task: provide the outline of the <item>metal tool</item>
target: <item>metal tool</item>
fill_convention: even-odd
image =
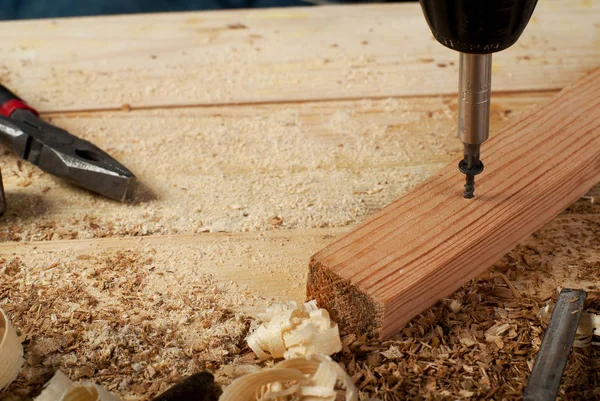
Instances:
[[[464,145],[464,158],[459,164],[459,170],[466,175],[464,198],[474,198],[475,176],[483,172],[484,166],[480,159],[480,146],[489,138],[489,122],[492,67],[492,53],[506,49],[516,42],[527,25],[538,0],[419,0],[427,21],[436,39],[443,45],[459,52],[459,96],[458,119],[458,136]]]
[[[528,384],[524,392],[524,401],[548,401],[556,399],[562,377],[578,327],[587,293],[583,290],[563,289],[559,295],[541,345],[535,360]]]
[[[213,375],[207,372],[199,372],[188,377],[155,398],[151,401],[217,401],[222,392],[219,386],[215,384]]]
[[[19,157],[32,163],[44,171],[67,180],[79,186],[113,199],[121,201],[125,200],[132,188],[135,177],[129,170],[105,152],[96,146],[40,119],[37,112],[5,87],[0,84],[0,143],[10,147]]]
[[[1,216],[5,213],[6,209],[6,203],[5,194],[3,186],[1,171],[0,173],[0,216]]]

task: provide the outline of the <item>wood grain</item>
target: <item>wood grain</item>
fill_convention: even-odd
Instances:
[[[263,234],[251,233],[209,233],[197,235],[153,236],[134,238],[111,238],[49,241],[38,241],[26,243],[0,243],[0,268],[17,257],[37,280],[48,279],[61,280],[53,270],[59,264],[72,266],[71,271],[82,271],[91,265],[91,260],[99,259],[98,265],[106,265],[103,261],[120,252],[126,252],[136,258],[151,258],[151,264],[140,266],[140,270],[154,277],[148,291],[163,291],[165,286],[183,285],[187,288],[193,285],[192,281],[204,276],[209,277],[221,288],[220,297],[228,299],[243,296],[247,297],[247,310],[257,311],[276,300],[303,300],[306,278],[306,268],[310,255],[322,247],[335,236],[347,231],[350,228],[324,228],[305,230],[278,230]]]
[[[364,332],[386,338],[395,333],[413,317],[482,272],[501,256],[581,196],[600,180],[600,72],[599,68],[565,90],[543,107],[508,127],[484,145],[482,155],[486,169],[477,182],[476,199],[468,200],[462,198],[463,176],[457,172],[456,161],[406,195],[379,212],[358,228],[319,252],[311,258],[307,297],[314,297],[330,310],[345,331]]]
[[[136,174],[138,182],[132,202],[124,205],[77,188],[9,155],[0,157],[0,162],[9,208],[0,222],[0,241],[56,239],[197,233],[210,230],[232,232],[269,230],[274,228],[269,219],[277,215],[283,219],[280,229],[342,226],[362,221],[440,169],[460,153],[461,147],[455,133],[456,96],[432,96],[419,98],[262,105],[188,108],[123,112],[91,112],[44,115],[52,122],[104,148]],[[492,134],[549,99],[549,92],[495,96],[492,107]]]
[[[210,12],[206,13],[180,13],[6,22],[0,23],[0,74],[2,81],[41,111],[94,110],[118,109],[125,104],[135,108],[348,99],[453,94],[457,91],[457,54],[437,43],[431,35],[418,4],[407,3]],[[493,91],[500,92],[558,90],[579,78],[600,63],[600,2],[547,0],[539,2],[531,21],[518,43],[493,57]]]

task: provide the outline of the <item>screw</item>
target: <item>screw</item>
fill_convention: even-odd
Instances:
[[[466,182],[464,188],[464,198],[469,199],[474,198],[475,182],[475,175],[479,174],[483,171],[484,167],[483,163],[479,159],[479,155],[473,158],[466,156],[459,164],[459,170],[466,175]]]
[[[466,174],[466,182],[464,188],[465,188],[464,193],[464,195],[463,195],[465,199],[470,199],[474,197],[475,181],[475,176],[471,174]]]

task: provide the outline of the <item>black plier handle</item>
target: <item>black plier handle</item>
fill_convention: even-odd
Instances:
[[[40,114],[37,111],[29,106],[7,88],[0,84],[0,115],[8,117],[17,109],[22,109],[29,110],[37,116]],[[6,202],[1,173],[0,174],[0,217],[6,212]]]

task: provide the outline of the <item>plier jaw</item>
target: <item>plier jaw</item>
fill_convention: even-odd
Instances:
[[[37,112],[22,101],[6,88],[0,85],[0,124],[0,142],[11,148],[19,157],[32,163],[44,171],[67,180],[79,186],[113,199],[123,201],[127,198],[132,189],[135,177],[128,169],[95,145],[71,134],[66,131],[40,119]]]

